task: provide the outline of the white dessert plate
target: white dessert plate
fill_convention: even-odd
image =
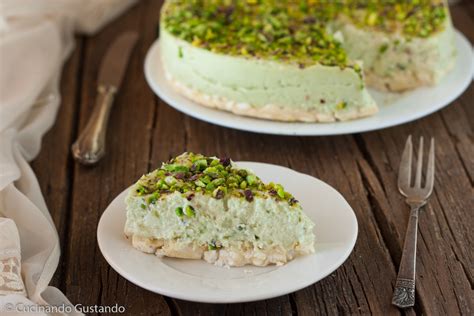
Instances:
[[[100,249],[108,263],[122,276],[138,286],[166,296],[192,301],[214,303],[227,303],[242,302],[266,299],[293,292],[308,286],[324,278],[342,265],[352,251],[356,241],[358,229],[356,216],[346,200],[334,189],[327,184],[315,178],[284,167],[268,164],[252,162],[238,162],[239,166],[251,169],[266,182],[272,181],[280,183],[299,200],[308,216],[315,222],[316,252],[310,255],[299,257],[282,266],[257,267],[253,266],[235,267],[219,267],[201,260],[190,260],[158,257],[152,254],[147,254],[133,248],[130,241],[124,235],[123,230],[126,218],[126,213],[124,200],[128,189],[116,197],[104,212],[99,222],[97,236]]]
[[[230,128],[268,134],[295,135],[331,135],[357,133],[385,128],[412,121],[433,113],[454,101],[469,85],[472,80],[474,72],[474,60],[472,46],[462,33],[456,31],[455,40],[458,52],[455,66],[442,80],[439,84],[433,87],[426,87],[399,94],[391,93],[383,93],[372,89],[370,92],[379,106],[380,111],[376,115],[358,120],[330,123],[302,123],[294,122],[290,123],[273,121],[240,116],[224,111],[208,108],[190,100],[176,92],[165,78],[161,61],[158,40],[151,46],[146,57],[144,67],[146,79],[153,91],[165,102],[180,111],[198,119]]]

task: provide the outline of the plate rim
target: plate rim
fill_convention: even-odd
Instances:
[[[155,293],[166,296],[189,301],[204,303],[217,303],[217,304],[250,302],[272,298],[292,293],[312,285],[319,282],[338,269],[345,263],[353,251],[358,238],[359,229],[357,217],[353,209],[341,193],[325,182],[313,176],[299,172],[287,167],[268,163],[247,161],[236,161],[235,163],[244,165],[260,165],[273,168],[277,167],[288,172],[295,173],[295,176],[307,177],[330,190],[344,203],[351,221],[351,227],[354,231],[344,253],[340,256],[340,260],[335,263],[333,267],[323,274],[315,281],[306,282],[302,285],[298,285],[291,287],[285,286],[267,293],[258,295],[249,295],[246,297],[230,297],[198,298],[178,292],[170,291],[161,286],[156,287],[149,284],[140,282],[117,264],[110,256],[109,252],[103,249],[104,246],[102,241],[104,228],[104,216],[117,199],[126,194],[130,187],[128,187],[113,199],[101,215],[97,228],[96,238],[101,253],[109,265],[120,275],[128,281],[140,287]],[[143,253],[146,257],[148,254]]]
[[[232,123],[232,119],[219,120],[219,118],[214,116],[209,116],[183,106],[171,96],[162,89],[160,85],[154,79],[152,67],[155,55],[159,53],[159,37],[155,40],[148,50],[145,58],[144,67],[144,72],[147,83],[153,92],[168,105],[180,112],[207,123],[237,130],[272,135],[303,136],[319,136],[342,135],[374,131],[396,126],[417,120],[434,113],[449,105],[461,95],[469,86],[473,79],[474,73],[474,51],[472,46],[463,33],[454,28],[454,37],[458,53],[456,63],[458,63],[459,51],[467,52],[469,50],[472,56],[470,64],[465,68],[469,70],[470,76],[467,76],[468,72],[466,69],[466,77],[462,85],[457,86],[450,95],[427,110],[417,112],[407,117],[400,117],[387,121],[381,121],[376,124],[361,126],[351,126],[349,121],[342,122],[324,123],[286,122],[271,121],[250,117],[242,116],[229,112],[205,107],[189,99],[188,101],[207,110],[217,111],[218,115],[224,113],[224,114],[234,116],[240,120],[244,119],[248,120],[247,124],[242,123],[238,124]],[[325,131],[318,130],[317,125],[335,124],[342,123],[350,124],[339,128]],[[313,128],[298,130],[288,130],[285,126],[277,127],[278,124],[286,124],[288,123],[295,124],[295,126],[315,126]],[[261,127],[258,121],[274,123],[276,127]]]

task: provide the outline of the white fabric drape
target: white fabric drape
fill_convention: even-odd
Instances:
[[[1,0],[0,5],[0,314],[27,314],[22,312],[14,313],[17,303],[27,304],[52,305],[70,304],[66,297],[57,289],[48,285],[58,265],[60,252],[57,232],[42,195],[36,178],[28,162],[38,154],[41,146],[41,138],[54,122],[60,102],[59,87],[61,69],[65,60],[73,49],[74,32],[93,33],[132,5],[135,0]],[[37,315],[45,315],[38,309]]]

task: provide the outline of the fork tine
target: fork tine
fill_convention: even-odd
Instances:
[[[412,156],[412,139],[411,134],[407,140],[405,146],[401,159],[400,164],[398,178],[398,185],[401,190],[405,190],[410,187],[411,172]]]
[[[428,196],[432,192],[434,185],[435,161],[435,142],[434,138],[431,138],[429,153],[428,163],[426,177],[426,183],[424,188]]]
[[[416,175],[414,187],[417,188],[421,188],[422,169],[423,161],[423,136],[421,136],[420,139],[418,154],[417,162]]]

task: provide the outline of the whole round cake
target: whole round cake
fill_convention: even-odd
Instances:
[[[187,97],[203,105],[233,112],[237,114],[282,121],[327,122],[348,120],[371,115],[377,112],[377,106],[367,90],[367,86],[390,91],[401,91],[425,85],[434,85],[453,66],[455,58],[453,31],[447,5],[441,0],[397,1],[372,1],[350,0],[343,1],[235,0],[167,0],[162,9],[160,27],[160,51],[165,74],[175,89]]]

